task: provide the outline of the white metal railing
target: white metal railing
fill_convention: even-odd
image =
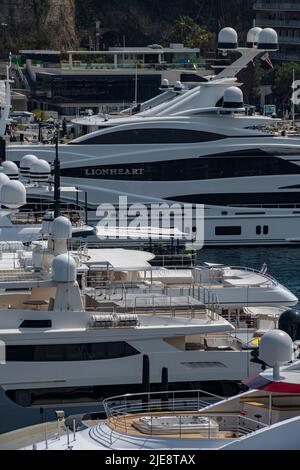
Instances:
[[[234,270],[240,270],[246,272],[257,274],[263,277],[265,279],[258,285],[262,285],[271,284],[275,286],[279,285],[277,280],[270,275],[262,272],[253,268],[246,267],[242,266],[228,266],[229,269]],[[209,278],[209,284],[207,290],[214,285],[212,283],[218,283],[222,284],[223,278],[222,266],[218,267],[216,269],[204,268],[207,274],[208,270],[210,275]],[[202,273],[202,268],[197,266],[194,270],[194,276],[195,282],[199,282],[201,284],[205,284],[207,281],[203,278]],[[250,283],[246,284],[242,283],[242,278],[241,280],[241,284],[236,283],[235,286],[238,287],[243,287],[247,288],[258,287]]]
[[[189,391],[165,391],[134,394],[130,394],[108,398],[103,401],[104,408],[107,416],[107,424],[112,428],[120,432],[127,434],[132,430],[132,423],[135,418],[137,420],[142,418],[147,419],[147,424],[143,426],[143,435],[151,436],[157,434],[169,433],[169,429],[160,427],[157,422],[161,418],[172,420],[173,424],[173,434],[176,433],[180,438],[189,432],[193,434],[197,431],[197,424],[195,418],[207,418],[206,423],[206,435],[207,439],[216,438],[216,432],[231,432],[235,438],[239,438],[249,433],[254,432],[267,426],[266,424],[248,417],[239,412],[235,413],[220,413],[204,412],[200,411],[214,403],[224,400],[224,398],[201,390]]]

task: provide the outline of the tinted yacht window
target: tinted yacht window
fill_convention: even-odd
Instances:
[[[124,145],[127,144],[148,144],[189,143],[204,142],[217,140],[225,138],[226,136],[209,132],[196,131],[196,130],[164,128],[150,128],[136,129],[116,131],[110,133],[102,134],[89,138],[77,144],[111,145],[116,144]]]
[[[106,343],[95,343],[73,344],[41,345],[9,346],[6,347],[6,362],[45,362],[68,361],[80,361],[113,359],[135,355],[140,352],[126,342],[108,342]]]

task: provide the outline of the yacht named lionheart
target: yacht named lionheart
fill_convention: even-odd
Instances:
[[[225,67],[216,75],[203,77],[200,82],[184,86],[179,82],[172,88],[164,81],[162,87],[163,93],[142,105],[139,114],[112,118],[94,117],[90,120],[98,129],[59,147],[62,183],[87,193],[90,223],[98,223],[96,212],[100,203],[118,204],[119,196],[127,195],[128,201],[148,204],[152,201],[203,204],[205,209],[205,245],[270,245],[299,243],[300,211],[300,186],[299,182],[300,142],[298,137],[283,136],[277,132],[269,133],[282,121],[259,115],[247,115],[242,93],[236,75],[263,52],[278,50],[278,34],[271,28],[262,29],[255,27],[248,32],[247,47],[238,47],[238,35],[231,27],[220,30],[218,48],[225,54],[232,51],[240,53],[240,57],[229,67]],[[19,163],[25,155],[32,154],[49,162],[53,162],[54,152],[52,145],[12,145],[7,147],[7,159]]]

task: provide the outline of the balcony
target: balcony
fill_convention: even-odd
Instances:
[[[287,2],[279,3],[275,2],[271,3],[261,2],[256,2],[253,7],[254,10],[259,11],[265,11],[263,10],[272,11],[300,11],[300,2],[298,3],[285,3]]]
[[[280,61],[287,61],[300,62],[300,54],[292,53],[294,52],[289,53],[288,51],[284,52],[280,52],[272,53],[272,59]]]
[[[300,35],[299,37],[295,37],[283,36],[280,35],[279,38],[279,44],[285,44],[296,45],[300,45]]]
[[[295,28],[300,29],[300,20],[279,19],[257,18],[256,19],[256,26],[267,27],[271,27],[275,28],[278,27],[291,28]]]

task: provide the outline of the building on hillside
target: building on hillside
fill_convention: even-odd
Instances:
[[[288,61],[300,61],[300,0],[290,0],[287,2],[284,0],[267,0],[263,1],[256,1],[253,6],[253,8],[255,15],[255,22],[256,26],[265,27],[271,27],[278,31],[280,50],[271,54],[273,59]]]

